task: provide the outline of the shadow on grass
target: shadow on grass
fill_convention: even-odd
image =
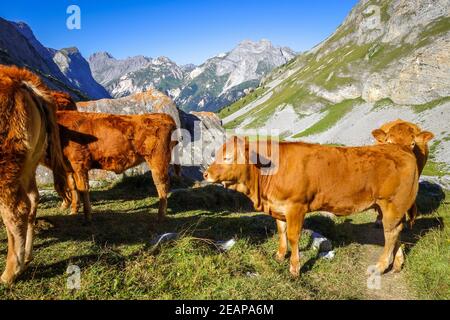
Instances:
[[[73,216],[67,215],[51,216],[43,218],[38,218],[38,234],[40,239],[58,239],[58,241],[94,241],[97,245],[151,244],[156,235],[170,232],[174,232],[190,236],[218,240],[228,240],[234,237],[244,239],[253,244],[260,244],[275,233],[275,223],[271,217],[263,215],[256,215],[235,217],[219,214],[213,215],[207,212],[195,214],[191,216],[168,216],[164,222],[158,222],[155,214],[149,214],[147,210],[140,210],[128,213],[107,211],[94,213],[92,224],[85,224],[82,215]],[[41,222],[45,222],[46,228],[39,228]]]
[[[241,193],[223,188],[223,187],[215,185],[209,185],[204,187],[180,190],[171,194],[168,201],[168,205],[174,214],[189,210],[207,210],[215,212],[222,212],[226,211],[233,212],[254,212],[253,204],[246,196]]]
[[[230,212],[253,212],[252,205],[246,197],[239,193],[227,190],[216,185],[173,192],[169,199],[169,207],[172,212],[164,222],[157,222],[155,214],[149,214],[149,208],[133,208],[126,210],[107,210],[94,213],[92,225],[84,225],[82,215],[75,216],[61,215],[38,219],[39,238],[44,239],[43,247],[61,241],[94,241],[97,246],[144,244],[144,249],[150,249],[155,236],[168,232],[175,232],[190,236],[215,240],[227,240],[235,237],[246,240],[250,244],[259,245],[275,234],[275,220],[265,214],[232,216]],[[352,224],[350,218],[339,224],[326,217],[314,215],[306,218],[305,227],[323,234],[333,242],[334,247],[343,247],[353,243],[369,244],[383,246],[384,242],[383,230],[374,228],[374,223]],[[116,184],[110,190],[93,192],[93,201],[101,199],[115,201],[125,201],[131,199],[142,199],[148,197],[149,185],[155,190],[149,174],[128,179]],[[434,216],[424,216],[419,218],[412,230],[405,229],[402,234],[402,241],[407,244],[407,252],[424,234],[433,229],[443,229],[443,220]],[[98,260],[98,255],[80,255],[52,265],[45,266],[44,270],[35,276],[50,277],[65,271],[69,260],[76,261],[78,265],[87,265],[94,260]],[[429,188],[421,188],[418,204],[427,212],[433,212],[440,206],[434,201],[425,201],[420,199],[430,200],[427,194]],[[307,261],[303,264],[302,272],[307,272],[313,268],[316,258]],[[111,253],[114,264],[125,258]],[[186,216],[181,213],[191,210],[200,212]],[[157,208],[158,202],[150,207]]]
[[[426,181],[424,181],[419,184],[419,190],[416,201],[419,213],[423,215],[429,214],[434,212],[439,209],[440,206],[444,203],[446,196],[444,191],[440,185]]]
[[[150,172],[144,174],[135,176],[127,176],[115,183],[113,183],[111,187],[106,190],[91,190],[90,194],[92,201],[119,200],[141,200],[150,196],[153,197],[158,197],[157,191]],[[186,178],[179,178],[171,176],[170,183],[170,189],[190,188],[194,182]]]

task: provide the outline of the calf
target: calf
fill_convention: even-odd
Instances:
[[[8,245],[5,271],[1,276],[0,281],[9,285],[22,273],[33,258],[33,249],[34,227],[39,197],[36,181],[36,169],[41,159],[45,158],[54,175],[55,187],[59,192],[63,192],[66,182],[66,169],[63,158],[58,127],[56,120],[56,107],[49,90],[38,76],[25,69],[20,69],[16,67],[0,66],[0,212],[7,231]]]
[[[382,145],[362,147],[336,147],[302,143],[291,143],[283,142],[279,144],[277,154],[272,154],[272,174],[266,176],[267,170],[261,161],[263,157],[257,146],[235,137],[222,146],[215,161],[204,173],[204,178],[211,183],[221,182],[225,186],[246,194],[252,201],[256,210],[268,213],[276,219],[280,239],[277,260],[284,260],[286,253],[288,239],[291,247],[290,273],[294,276],[299,276],[299,261],[298,242],[306,213],[316,211],[329,211],[344,216],[371,208],[379,208],[383,213],[385,244],[384,250],[376,266],[377,272],[384,273],[393,261],[394,270],[400,270],[404,260],[403,254],[398,238],[403,226],[406,211],[413,205],[418,191],[418,172],[415,158],[410,149],[396,145]]]
[[[387,123],[372,132],[372,133],[378,144],[386,144],[384,143],[399,144],[407,147],[411,147],[416,158],[419,172],[421,174],[428,160],[429,152],[428,142],[434,138],[434,134],[430,132],[421,130],[420,127],[412,123],[398,119],[398,120]]]
[[[79,204],[77,193],[81,193],[85,217],[89,220],[91,219],[91,208],[89,196],[89,190],[88,171],[92,169],[99,169],[111,171],[119,174],[146,161],[149,167],[159,196],[159,206],[158,217],[163,218],[166,213],[169,184],[168,170],[171,159],[171,151],[176,142],[171,142],[172,134],[177,128],[173,118],[166,114],[128,115],[118,115],[69,111],[57,111],[57,119],[60,129],[63,152],[74,172],[68,172],[68,185],[71,197],[71,214],[77,213]]]
[[[374,130],[372,133],[378,144],[398,144],[412,149],[416,158],[419,174],[420,175],[422,173],[428,159],[429,151],[428,142],[434,138],[433,133],[426,131],[422,131],[420,127],[412,123],[399,119],[385,124],[379,129]],[[411,228],[414,223],[417,213],[417,207],[415,203],[408,211],[409,221],[409,225]],[[376,223],[376,226],[381,227],[382,213],[379,212]]]

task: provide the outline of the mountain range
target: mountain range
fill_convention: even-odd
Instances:
[[[24,66],[41,75],[51,88],[68,92],[77,100],[93,100],[112,97],[117,98],[154,89],[164,92],[174,100],[179,108],[188,111],[216,111],[240,98],[258,86],[262,78],[275,68],[285,64],[297,54],[287,47],[275,47],[268,39],[255,42],[248,40],[242,42],[229,52],[223,53],[209,59],[199,66],[191,65],[178,65],[167,57],[150,58],[141,55],[121,60],[106,52],[93,53],[87,62],[76,47],[57,49],[49,48],[40,43],[29,26],[23,22],[13,22],[0,18],[0,63]]]
[[[100,85],[96,82],[92,76],[88,62],[82,56],[77,48],[69,48],[57,50],[43,46],[36,38],[28,25],[22,22],[11,22],[4,19],[0,18],[0,63],[5,64],[11,64],[26,67],[43,77],[47,84],[52,88],[69,92],[75,99],[80,100],[105,98],[110,97],[109,93]]]
[[[112,55],[106,52],[95,53],[88,60],[95,79],[106,88],[113,97],[121,97],[144,91],[150,88],[155,88],[166,93],[175,100],[177,106],[186,111],[216,111],[236,100],[259,85],[260,80],[272,70],[295,57],[295,52],[288,48],[275,47],[270,41],[266,40],[255,42],[247,40],[242,42],[235,48],[229,52],[220,54],[209,59],[204,63],[198,66],[192,65],[178,65],[167,57],[150,58],[143,56],[137,56],[122,60],[115,59]]]
[[[282,137],[288,140],[302,140],[321,143],[356,145],[374,143],[371,131],[386,122],[400,118],[420,124],[424,128],[433,132],[436,136],[431,145],[431,158],[429,170],[443,167],[450,170],[450,2],[446,0],[360,0],[336,31],[314,48],[297,56],[287,64],[275,69],[262,80],[260,86],[235,103],[223,108],[219,113],[226,128],[239,129],[278,129]]]

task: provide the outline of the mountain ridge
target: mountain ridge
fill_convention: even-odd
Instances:
[[[0,18],[0,63],[5,64],[12,64],[28,68],[43,77],[44,80],[52,89],[69,92],[76,100],[96,99],[109,97],[109,94],[92,77],[89,66],[77,49],[72,48],[57,50],[43,46],[35,36],[30,27],[25,22],[13,22]],[[83,70],[81,73],[74,71],[79,69]],[[61,69],[62,64],[66,74]]]
[[[260,80],[272,69],[285,63],[296,55],[293,51],[286,47],[274,47],[270,41],[264,39],[258,42],[247,40],[241,42],[229,52],[219,54],[206,60],[203,64],[196,66],[191,64],[180,66],[166,57],[153,58],[142,56],[130,57],[126,59],[115,59],[110,53],[94,53],[89,59],[94,78],[105,87],[112,96],[120,97],[154,88],[162,91],[171,96],[180,107],[186,111],[215,111],[243,95],[245,90],[250,90],[258,85]]]

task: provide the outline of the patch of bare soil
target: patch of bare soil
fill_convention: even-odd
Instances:
[[[380,277],[379,288],[374,281],[369,280],[372,288],[371,290],[366,282],[362,285],[366,285],[366,298],[372,300],[412,300],[417,298],[413,290],[409,288],[405,276],[405,271],[403,270],[400,272],[395,272],[389,271]],[[364,259],[367,263],[368,266],[375,263],[378,259],[382,252],[383,248],[382,246],[372,245],[364,245],[365,254]]]

